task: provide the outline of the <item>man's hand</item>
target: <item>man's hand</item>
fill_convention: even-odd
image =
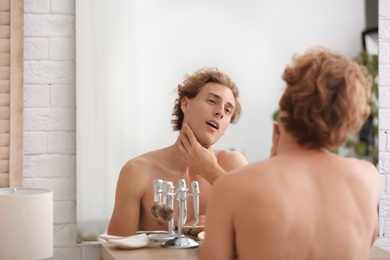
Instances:
[[[219,166],[217,159],[213,150],[211,147],[207,149],[201,145],[200,145],[191,129],[187,124],[183,124],[180,134],[179,139],[179,148],[183,159],[191,169],[204,178],[211,184],[221,175],[226,172]]]

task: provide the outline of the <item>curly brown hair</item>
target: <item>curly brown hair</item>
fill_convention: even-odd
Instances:
[[[287,112],[287,116],[279,118],[285,127],[286,131],[293,135],[298,143],[308,148],[325,148],[330,149],[338,147],[345,142],[350,135],[358,131],[362,126],[370,113],[370,97],[372,85],[372,79],[365,68],[354,61],[319,45],[310,49],[303,55],[294,55],[292,64],[286,67],[282,78],[288,84],[279,103],[281,111]]]
[[[235,100],[235,108],[233,113],[231,119],[230,123],[234,124],[237,123],[242,113],[241,107],[240,103],[238,99],[239,95],[239,91],[235,83],[231,79],[231,78],[214,67],[210,68],[205,67],[200,69],[191,75],[186,75],[183,83],[178,85],[177,90],[178,97],[176,98],[172,115],[173,119],[171,120],[172,126],[174,131],[179,131],[181,130],[184,118],[184,115],[181,109],[181,102],[184,97],[191,99],[197,96],[197,95],[206,83],[211,82],[217,83],[225,86],[232,90]]]

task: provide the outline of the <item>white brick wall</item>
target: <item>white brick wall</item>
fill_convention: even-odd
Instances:
[[[383,183],[382,194],[380,204],[380,225],[379,238],[376,242],[376,245],[383,247],[388,250],[390,250],[390,0],[379,0],[379,81],[379,163],[378,167],[379,171],[382,176],[382,185]]]
[[[75,65],[75,0],[25,0],[24,85],[24,186],[47,188],[54,190],[54,255],[51,259],[78,260],[76,259],[90,260],[99,259],[98,246],[81,246],[76,243],[77,232],[76,219],[76,138]]]
[[[98,246],[80,246],[76,244],[77,229],[76,224],[76,149],[75,72],[75,0],[25,0],[25,48],[24,57],[25,61],[24,88],[24,186],[29,187],[35,187],[48,188],[54,190],[54,241],[55,247],[53,259],[75,260],[79,259],[86,260],[99,259]],[[383,193],[380,205],[380,237],[375,244],[390,250],[390,0],[379,0],[380,70],[379,82],[380,88],[380,131],[379,135],[380,147],[380,158],[379,167],[383,182]]]

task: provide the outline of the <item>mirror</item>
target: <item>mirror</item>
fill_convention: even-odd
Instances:
[[[76,2],[77,96],[77,210],[78,226],[85,237],[104,232],[111,215],[115,198],[116,182],[121,168],[127,160],[145,152],[170,145],[176,140],[177,133],[172,131],[170,120],[177,84],[181,83],[185,75],[205,66],[215,66],[233,78],[240,90],[240,98],[243,108],[243,116],[237,125],[233,125],[214,147],[232,149],[243,153],[250,162],[267,158],[271,147],[272,116],[284,87],[281,74],[294,53],[301,53],[313,45],[321,44],[355,58],[361,50],[361,34],[365,27],[365,0],[326,1],[307,1],[289,0],[263,1],[249,0],[239,1],[189,1],[171,0],[166,1],[86,0]]]

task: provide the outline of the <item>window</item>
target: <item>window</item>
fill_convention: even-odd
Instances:
[[[19,0],[0,0],[0,188],[9,187],[18,187],[22,186],[23,180],[23,41],[24,33],[23,28],[24,2]]]

